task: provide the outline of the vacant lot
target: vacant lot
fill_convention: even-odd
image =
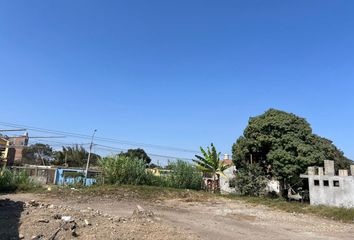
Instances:
[[[36,236],[36,239],[194,239],[353,239],[354,233],[354,225],[303,214],[289,213],[272,209],[261,205],[256,205],[237,200],[233,200],[198,192],[169,190],[155,188],[135,187],[123,187],[111,188],[88,190],[56,190],[49,193],[28,193],[0,195],[0,233],[1,239],[16,239],[20,237],[24,239],[31,239]],[[68,221],[64,222],[65,217],[71,217]]]

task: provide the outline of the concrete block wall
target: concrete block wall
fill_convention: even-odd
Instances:
[[[339,207],[354,208],[354,177],[350,176],[346,177],[334,176],[319,176],[313,175],[315,176],[309,176],[308,181],[309,179],[310,201],[310,205],[323,205]],[[320,185],[313,185],[316,180]],[[328,185],[324,185],[325,181],[326,181]],[[334,183],[337,182],[337,184]]]
[[[302,175],[303,178],[308,178],[309,185],[310,203],[312,205],[324,205],[350,208],[354,208],[354,165],[350,165],[350,177],[347,170],[341,168],[338,172],[338,176],[335,175],[334,165],[334,161],[328,160],[324,160],[324,169],[321,167],[318,168],[314,167],[308,167],[308,175]]]

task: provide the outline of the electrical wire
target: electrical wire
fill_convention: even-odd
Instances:
[[[99,144],[95,144],[93,145],[95,149],[98,149],[110,151],[116,151],[118,152],[127,151],[128,149],[119,148],[108,146],[103,145]],[[186,158],[174,156],[163,155],[151,153],[148,153],[148,155],[154,157],[158,157],[170,159],[176,159],[189,161],[193,161],[193,159]]]
[[[124,145],[136,146],[141,147],[146,147],[163,149],[168,150],[179,152],[198,153],[198,151],[187,149],[168,146],[154,144],[150,144],[131,141],[115,139],[111,138],[101,137],[95,137],[95,141],[101,141],[105,142],[118,143]],[[62,136],[78,138],[85,139],[91,139],[92,136],[84,134],[63,131],[53,130],[25,125],[16,124],[14,123],[0,122],[0,126],[1,125],[9,127],[19,127],[38,132],[54,134],[62,135]]]
[[[59,141],[57,141],[45,139],[37,140],[30,141],[34,144],[39,143],[47,143],[52,147],[74,146],[76,145],[81,146],[87,146],[91,144],[89,143],[77,143],[71,142],[71,143]],[[93,144],[94,149],[97,150],[102,150],[110,152],[114,151],[118,153],[130,150],[126,148],[112,147],[114,146],[112,146],[100,144]],[[149,156],[170,159],[178,159],[188,161],[192,161],[192,159],[177,156],[165,155],[153,153],[149,152],[151,151],[146,151]]]

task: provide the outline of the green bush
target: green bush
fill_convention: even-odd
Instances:
[[[151,172],[146,171],[146,166],[145,162],[138,159],[133,159],[128,157],[122,156],[118,156],[117,158],[111,157],[106,157],[99,161],[104,179],[104,182],[110,184],[121,184],[144,185],[151,185],[153,181],[153,176]]]
[[[179,160],[170,164],[171,172],[165,176],[155,176],[147,169],[144,161],[138,159],[134,159],[124,156],[119,156],[117,157],[107,157],[102,159],[99,163],[101,167],[103,178],[103,182],[107,184],[119,184],[142,185],[147,185],[176,188],[187,189],[194,189],[198,190],[201,189],[202,179],[202,175],[192,164]]]
[[[32,189],[38,187],[38,183],[37,185],[33,180],[29,178],[25,171],[15,172],[12,171],[5,167],[3,167],[0,172],[0,192],[14,191],[17,190],[23,191]]]
[[[16,187],[14,183],[13,175],[11,171],[5,167],[3,167],[0,172],[0,192],[8,191],[12,191],[16,189]]]
[[[237,172],[236,177],[233,181],[234,181],[233,184],[235,184],[236,188],[241,195],[256,196],[258,196],[264,193],[267,183],[268,179],[264,176],[262,174],[262,169],[259,165],[255,164],[245,164],[242,169],[241,169]]]
[[[177,162],[172,162],[170,165],[171,173],[165,177],[161,177],[161,178],[165,178],[165,182],[166,186],[175,188],[200,190],[202,185],[202,181],[203,181],[201,172],[196,169],[195,166],[187,162],[180,160],[175,161]]]

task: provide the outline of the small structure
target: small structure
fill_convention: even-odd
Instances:
[[[223,175],[220,175],[220,193],[223,194],[228,194],[235,193],[236,191],[235,186],[230,185],[231,180],[235,178],[236,176],[236,168],[232,160],[230,159],[228,154],[224,154],[224,157],[222,161],[221,162],[225,165],[229,167],[223,171]]]
[[[29,178],[38,183],[43,185],[48,184],[54,184],[55,182],[56,167],[47,166],[31,165],[26,165],[24,166],[14,166],[10,167],[11,170],[18,173],[21,172],[25,172],[29,177]]]
[[[309,189],[310,205],[325,205],[339,207],[354,208],[354,165],[351,166],[351,176],[348,176],[348,170],[339,170],[338,175],[335,175],[334,165],[334,161],[328,160],[324,160],[324,169],[321,167],[308,167],[307,174],[301,174],[300,177],[308,179]]]
[[[85,169],[67,168],[57,168],[56,170],[54,183],[57,185],[62,185],[81,184],[86,186],[90,186],[96,183],[97,182],[96,178],[99,174],[100,172],[99,171],[91,170],[88,171],[86,182],[84,184],[85,178]]]
[[[227,194],[236,193],[236,191],[235,186],[231,185],[230,183],[236,176],[236,167],[233,165],[223,171],[224,175],[220,175],[220,190],[221,194]]]

